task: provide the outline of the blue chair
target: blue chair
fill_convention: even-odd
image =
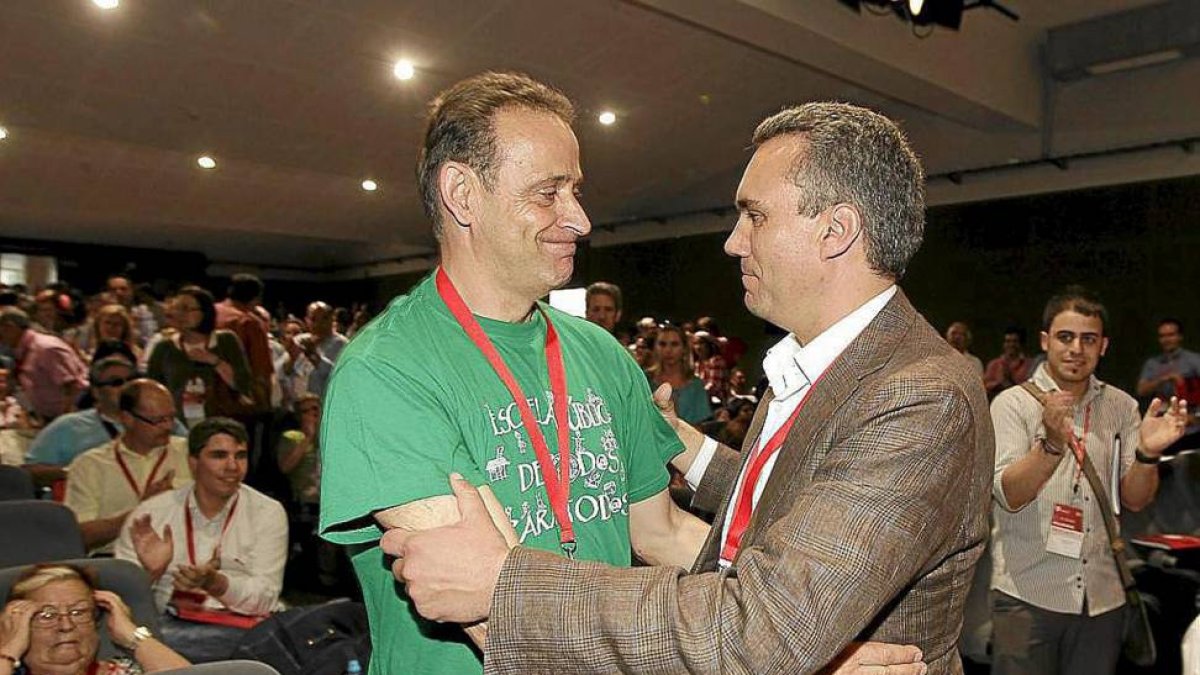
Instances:
[[[36,495],[35,488],[31,475],[21,467],[5,465],[0,465],[0,501],[19,500],[27,500],[34,499]]]
[[[82,534],[74,514],[66,507],[53,502],[28,499],[13,501],[0,501],[0,567],[6,567],[74,558],[83,558],[86,554]]]

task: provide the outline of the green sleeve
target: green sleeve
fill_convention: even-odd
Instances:
[[[623,433],[622,444],[626,449],[628,497],[631,503],[642,501],[667,488],[669,476],[666,466],[671,458],[683,451],[683,445],[669,425],[664,421],[652,399],[652,394],[645,376],[632,358],[626,353],[621,353],[622,371],[626,384],[621,414]]]
[[[320,529],[323,537],[338,544],[373,543],[381,534],[371,515],[381,510],[435,496],[450,494],[448,474],[456,470],[475,485],[487,482],[468,454],[460,430],[437,391],[419,379],[400,372],[380,361],[374,363],[358,356],[343,355],[327,389],[320,441],[322,467]]]

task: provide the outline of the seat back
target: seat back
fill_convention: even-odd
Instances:
[[[116,593],[130,608],[135,624],[145,626],[157,634],[159,628],[159,614],[155,604],[148,574],[137,564],[124,560],[105,558],[82,558],[56,561],[61,563],[94,570],[98,574],[99,588]],[[9,592],[15,580],[33,564],[0,569],[0,607],[7,603]],[[98,629],[100,636],[99,658],[106,659],[123,653],[114,647],[102,619]]]
[[[64,506],[53,502],[28,499],[0,502],[0,567],[6,567],[74,558],[82,558],[86,553],[81,532],[73,512]]]
[[[35,498],[35,486],[31,475],[21,467],[16,466],[0,465],[0,501],[21,500],[30,500]]]

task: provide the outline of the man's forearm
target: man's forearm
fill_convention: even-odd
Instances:
[[[1158,466],[1135,462],[1120,481],[1120,496],[1122,504],[1131,511],[1140,511],[1152,502],[1156,494],[1159,483]]]
[[[671,465],[683,474],[687,474],[691,468],[704,443],[706,436],[696,428],[681,422],[675,428],[676,434],[684,445],[684,451],[671,459]]]
[[[105,518],[100,518],[80,523],[80,527],[83,537],[85,548],[90,549],[108,544],[116,539],[124,522],[130,511],[126,511],[117,515]]]
[[[1042,487],[1053,474],[1062,459],[1062,455],[1055,455],[1045,450],[1043,442],[1035,441],[1027,454],[1007,467],[1001,475],[1001,486],[1010,511],[1016,511],[1022,509],[1036,498]]]
[[[710,530],[708,525],[694,516],[678,508],[670,497],[668,491],[663,491],[650,498],[632,505],[630,516],[630,532],[632,545],[639,558],[652,565],[674,566],[690,569],[697,558]]]

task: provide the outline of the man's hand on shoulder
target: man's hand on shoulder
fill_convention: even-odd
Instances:
[[[380,545],[384,552],[397,558],[392,566],[394,576],[406,585],[406,592],[421,615],[431,620],[469,623],[485,619],[489,615],[493,592],[510,547],[494,521],[479,491],[459,475],[452,474],[450,481],[461,519],[453,524],[420,531],[414,531],[396,528],[385,533]]]

